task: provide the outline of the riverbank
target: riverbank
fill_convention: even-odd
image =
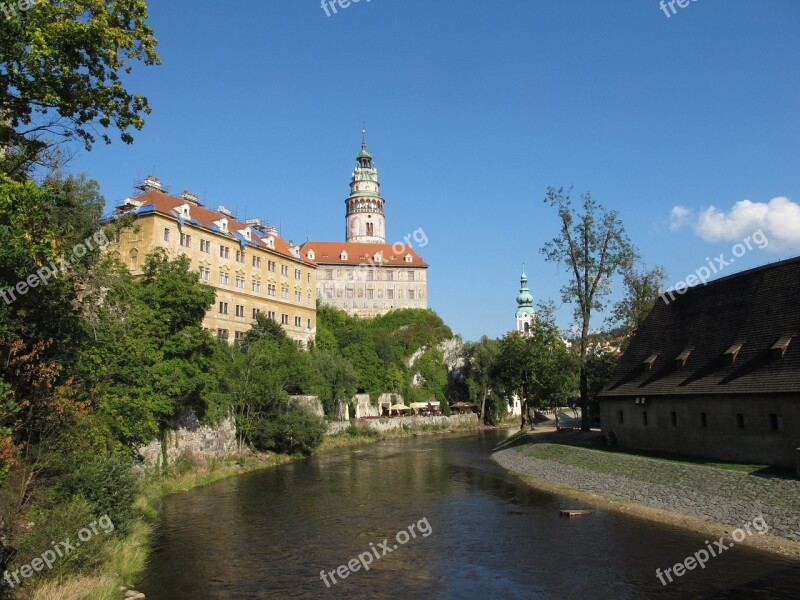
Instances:
[[[128,591],[144,570],[149,553],[151,524],[157,516],[161,499],[170,494],[186,492],[226,478],[283,464],[303,457],[263,453],[249,453],[244,456],[234,455],[223,460],[184,465],[178,468],[172,467],[165,475],[153,469],[146,470],[136,503],[140,518],[126,537],[109,542],[102,550],[102,565],[93,573],[60,580],[50,580],[31,590],[19,593],[17,598],[29,600],[120,600],[123,596],[122,588]],[[360,428],[346,429],[338,434],[326,436],[315,454],[326,453],[345,448],[358,447],[387,440],[422,435],[457,433],[479,429],[476,423],[430,424],[414,429],[401,427],[379,432]]]
[[[800,559],[800,479],[719,468],[688,462],[647,457],[581,446],[579,441],[568,437],[585,435],[577,432],[555,434],[549,427],[518,437],[494,451],[493,459],[504,468],[517,474],[537,488],[571,497],[594,507],[621,512],[633,517],[661,522],[714,536],[728,535],[732,530],[761,516],[769,526],[769,535],[750,537],[747,544],[791,558]]]

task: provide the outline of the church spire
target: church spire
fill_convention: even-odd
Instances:
[[[520,279],[520,290],[516,299],[518,307],[516,313],[517,331],[529,335],[531,326],[535,317],[535,312],[533,306],[533,297],[528,288],[528,278],[523,267]]]

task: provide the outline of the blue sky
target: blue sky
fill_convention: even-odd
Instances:
[[[520,268],[524,260],[534,298],[557,301],[559,325],[569,327],[573,309],[558,298],[566,271],[544,261],[538,249],[558,231],[555,213],[543,201],[547,186],[575,186],[575,192],[588,191],[607,208],[617,210],[647,265],[663,264],[672,285],[760,227],[771,242],[767,248],[748,251],[722,274],[800,254],[800,64],[800,2],[793,0],[696,0],[667,18],[656,0],[375,0],[358,2],[327,17],[318,0],[242,0],[228,4],[172,0],[151,3],[151,18],[164,64],[155,68],[136,67],[126,86],[149,97],[153,111],[131,147],[119,142],[79,154],[68,167],[97,179],[109,205],[133,193],[133,181],[152,173],[179,194],[186,187],[214,206],[225,205],[241,216],[266,218],[280,227],[282,236],[295,241],[344,239],[344,203],[364,121],[381,178],[390,242],[422,227],[430,242],[419,251],[429,263],[429,303],[465,339],[501,335],[513,327]]]

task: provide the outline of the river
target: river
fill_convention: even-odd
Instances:
[[[137,587],[151,600],[218,599],[314,599],[321,598],[421,600],[431,598],[466,600],[479,599],[666,598],[796,598],[800,584],[800,564],[742,547],[731,548],[664,586],[656,576],[656,568],[664,569],[707,547],[705,536],[603,510],[586,517],[569,519],[558,516],[559,509],[588,507],[580,502],[535,490],[502,470],[490,460],[490,450],[509,433],[503,430],[456,435],[411,437],[318,456],[220,481],[210,486],[166,498],[153,535],[153,549],[147,571]]]

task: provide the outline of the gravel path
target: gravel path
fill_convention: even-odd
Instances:
[[[737,527],[762,515],[773,533],[800,542],[800,480],[761,476],[700,465],[680,463],[577,447],[544,443],[533,443],[499,450],[492,456],[502,467],[526,475],[566,486],[639,503]]]

